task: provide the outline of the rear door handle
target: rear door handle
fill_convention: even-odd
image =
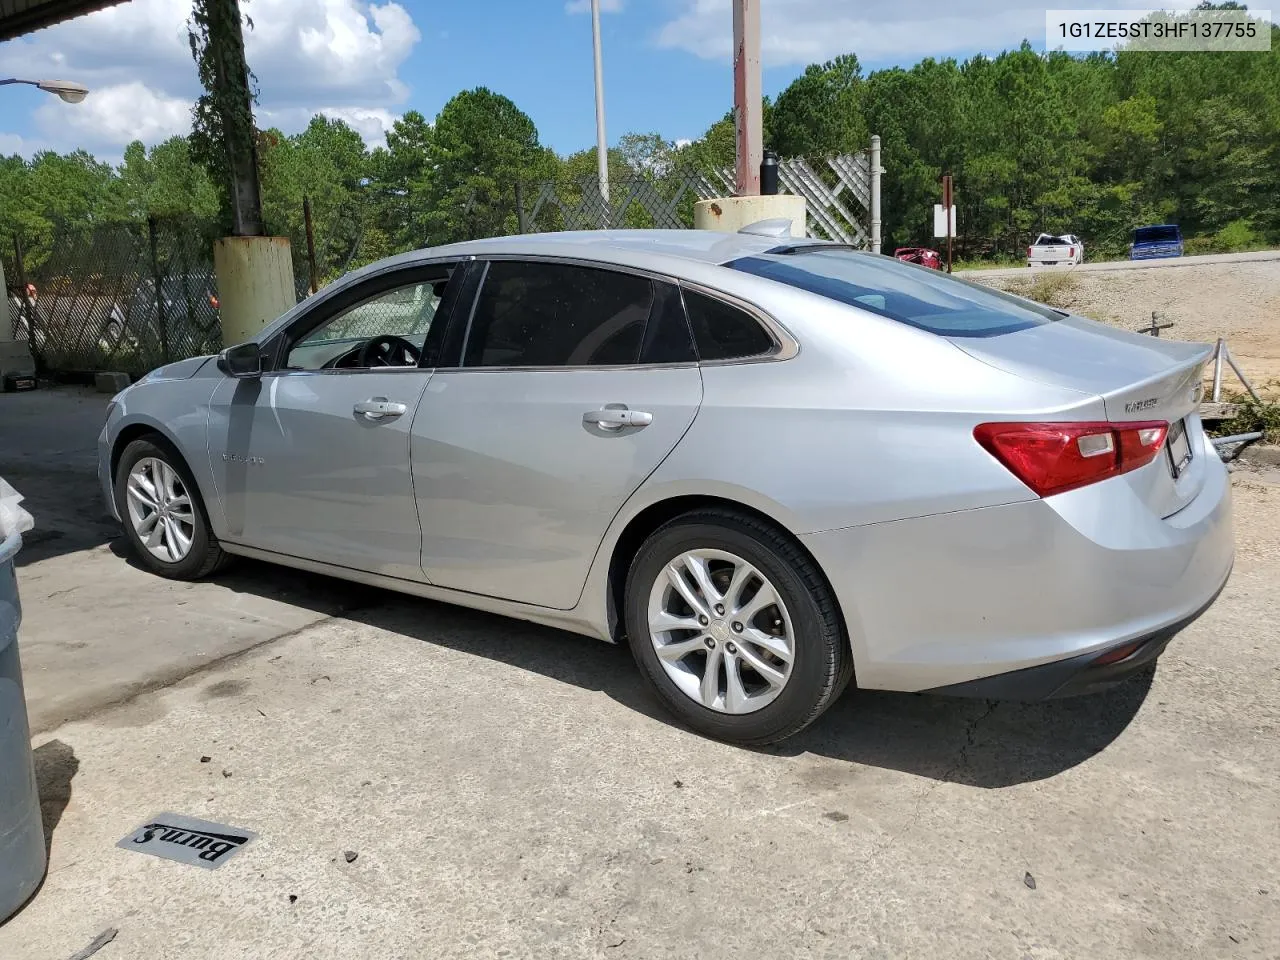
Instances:
[[[652,414],[647,412],[630,410],[619,404],[588,412],[583,415],[583,423],[590,425],[594,425],[606,430],[618,430],[625,426],[642,427],[651,423],[653,419]]]
[[[395,418],[404,415],[407,411],[407,406],[403,403],[391,401],[384,397],[377,397],[354,403],[354,413],[361,415],[366,419],[372,421]]]

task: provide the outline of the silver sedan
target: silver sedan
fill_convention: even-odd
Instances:
[[[692,231],[623,231],[502,238],[418,251],[360,269],[298,305],[246,344],[158,369],[114,398],[100,440],[101,485],[140,562],[163,577],[209,576],[233,555],[252,557],[556,626],[630,646],[642,673],[668,708],[699,732],[734,742],[760,745],[793,735],[817,718],[851,681],[861,688],[1031,699],[1098,689],[1149,663],[1223,588],[1233,560],[1228,477],[1196,415],[1208,347],[1131,334],[901,262],[836,245],[779,237],[767,226],[732,234]]]

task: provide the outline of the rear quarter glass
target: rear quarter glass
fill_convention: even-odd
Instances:
[[[992,289],[888,257],[825,245],[792,247],[730,261],[728,267],[811,292],[941,336],[950,337],[993,337],[1053,322],[1066,314]]]

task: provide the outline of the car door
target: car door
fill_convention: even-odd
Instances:
[[[572,608],[580,597],[590,564],[608,526],[624,502],[674,448],[693,421],[701,400],[702,382],[677,286],[636,273],[563,262],[495,259],[486,264],[453,368],[442,367],[429,382],[411,434],[414,483],[423,530],[422,569],[434,585],[559,609]]]
[[[228,380],[216,389],[211,405],[209,457],[225,509],[229,541],[273,552],[390,576],[421,580],[421,538],[409,464],[409,430],[432,371],[442,322],[448,311],[451,264],[421,265],[366,279],[306,312],[268,350],[271,368],[255,379]]]

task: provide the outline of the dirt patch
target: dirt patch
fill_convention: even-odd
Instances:
[[[1211,342],[1222,336],[1247,376],[1260,388],[1271,382],[1266,392],[1280,398],[1280,295],[1280,260],[1179,266],[1175,269],[1139,269],[1091,272],[1061,271],[1028,271],[1026,276],[1001,276],[986,278],[976,273],[965,278],[996,287],[1131,330],[1150,325],[1153,312],[1175,325],[1160,334],[1178,339]],[[1228,370],[1223,386],[1228,392],[1241,389]]]

